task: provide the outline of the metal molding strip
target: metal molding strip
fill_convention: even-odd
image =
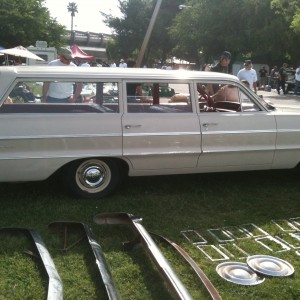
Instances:
[[[207,244],[207,240],[205,240],[197,230],[184,230],[180,232],[188,241],[195,245],[202,244]]]
[[[296,226],[287,220],[283,219],[281,220],[271,220],[272,224],[273,223],[279,228],[283,231],[286,232],[293,232],[298,230]]]
[[[263,237],[260,237],[255,239],[256,243],[257,242],[267,249],[272,252],[282,252],[290,250],[291,248],[284,243],[271,236],[267,236]],[[265,240],[265,242],[264,242],[261,240]]]
[[[0,228],[0,232],[7,232],[11,234],[19,232],[29,236],[32,240],[37,250],[46,271],[49,279],[48,288],[47,300],[63,300],[63,287],[60,276],[57,271],[53,261],[40,235],[36,231],[32,229],[22,228]]]
[[[105,224],[121,224],[128,225],[139,238],[140,241],[147,251],[163,277],[167,282],[169,287],[176,297],[176,299],[192,300],[191,296],[185,287],[171,267],[169,263],[163,255],[151,237],[146,230],[141,224],[143,218],[136,217],[130,214],[121,212],[119,213],[111,213],[99,214],[94,217],[95,223],[100,225]]]
[[[234,241],[234,239],[233,237],[229,235],[229,233],[224,230],[220,229],[222,228],[218,228],[216,229],[209,229],[207,230],[217,241],[221,243],[226,242],[230,242]]]
[[[212,261],[218,261],[229,260],[229,258],[227,255],[214,245],[196,245],[197,248],[207,257]],[[209,249],[207,251],[203,250],[205,249]],[[214,255],[216,256],[213,256]]]
[[[213,300],[220,300],[222,299],[218,292],[211,282],[202,270],[198,265],[187,252],[174,242],[158,234],[154,233],[150,232],[152,233],[150,234],[157,238],[158,238],[169,245],[170,245],[178,251],[182,257],[186,260],[196,273],[206,288],[210,295]]]
[[[81,227],[85,234],[90,245],[96,260],[96,264],[98,268],[109,299],[113,300],[117,300],[121,299],[121,298],[112,278],[112,276],[100,245],[96,240],[94,234],[88,225],[83,223],[77,222],[60,221],[58,222],[49,223],[48,228],[53,231],[59,231],[65,233],[65,239],[67,235],[67,231],[69,227]]]
[[[261,228],[256,225],[252,223],[248,223],[248,224],[239,225],[239,227],[243,229],[245,232],[251,236],[251,238],[255,238],[260,237],[269,236],[269,234]]]
[[[242,254],[242,256],[238,256],[238,259],[242,259],[246,258],[251,255],[234,243],[231,244],[219,244],[219,247],[226,251],[228,251],[228,254],[232,255],[233,257],[237,256],[235,254],[230,252],[227,248],[231,246],[232,248],[231,252],[233,250],[237,250],[238,254]]]

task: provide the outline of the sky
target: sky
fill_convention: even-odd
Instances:
[[[69,31],[71,28],[71,13],[67,9],[69,3],[74,1],[77,5],[78,12],[73,19],[73,29],[80,31],[87,31],[99,33],[111,33],[111,29],[105,26],[103,22],[103,18],[99,12],[100,11],[107,14],[111,14],[114,16],[120,17],[121,13],[118,7],[119,5],[118,0],[45,0],[45,6],[49,9],[51,17],[56,19],[58,23],[63,24]]]

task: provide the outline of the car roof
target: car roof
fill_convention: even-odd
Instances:
[[[156,80],[154,79],[167,80],[177,79],[184,80],[196,80],[200,79],[209,80],[222,80],[239,81],[237,77],[232,75],[214,72],[177,70],[166,70],[147,68],[130,68],[88,67],[79,67],[75,70],[70,67],[39,66],[38,66],[9,66],[0,68],[0,75],[1,79],[7,76],[13,78],[45,78],[65,77],[70,78],[96,78],[119,79],[117,78],[136,80]]]

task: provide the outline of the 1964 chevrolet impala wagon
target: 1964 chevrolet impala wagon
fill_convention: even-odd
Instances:
[[[102,197],[112,192],[124,175],[134,176],[272,169],[293,168],[300,163],[300,114],[278,112],[244,86],[234,76],[210,72],[175,71],[148,69],[42,67],[0,67],[0,182],[6,182],[43,180],[56,173],[60,173],[72,191],[82,197]],[[47,96],[43,97],[43,87],[49,84],[56,86],[72,85],[75,91],[77,86],[83,86],[81,93],[74,103],[47,102]],[[56,92],[57,98],[66,98],[59,95],[59,88]]]

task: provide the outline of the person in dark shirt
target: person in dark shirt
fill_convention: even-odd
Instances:
[[[279,78],[277,86],[277,91],[279,95],[280,93],[280,88],[282,88],[283,94],[287,94],[285,87],[285,83],[287,79],[287,74],[286,69],[288,65],[286,64],[288,63],[284,63],[282,67],[280,68],[278,74],[279,72]]]
[[[217,72],[225,73],[229,73],[229,69],[228,67],[230,63],[231,59],[231,53],[227,51],[224,51],[221,55],[220,60],[215,66],[211,67],[210,71]]]
[[[127,83],[127,96],[129,96],[129,102],[132,101],[134,101],[136,95],[137,96],[142,96],[142,88],[141,83]],[[136,63],[134,60],[130,59],[127,62],[127,67],[130,68],[134,68],[136,64]]]
[[[265,67],[264,65],[259,71],[260,77],[260,82],[261,86],[265,86],[267,83],[267,76],[268,72],[266,68]]]
[[[214,72],[227,73],[227,74],[229,73],[229,69],[228,67],[230,63],[231,59],[231,53],[227,51],[224,51],[221,55],[219,62],[214,66],[210,68],[210,71]],[[215,84],[211,85],[209,85],[207,86],[208,90],[211,95],[215,94],[219,89],[220,88],[219,85]]]

